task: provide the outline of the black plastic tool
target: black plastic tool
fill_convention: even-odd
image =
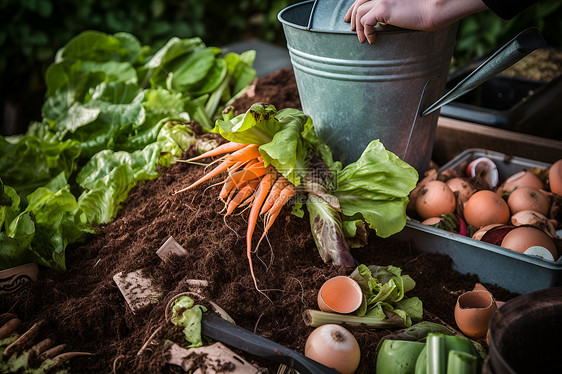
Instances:
[[[267,339],[241,327],[228,322],[215,313],[211,312],[203,313],[202,324],[202,331],[203,335],[227,345],[258,357],[284,364],[296,370],[301,374],[338,374],[336,370],[327,367],[307,357],[288,348]]]

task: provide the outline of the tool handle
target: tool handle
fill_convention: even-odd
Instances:
[[[337,374],[338,372],[288,348],[267,339],[241,327],[231,324],[213,312],[208,312],[203,314],[202,325],[202,331],[203,335],[235,348],[256,356],[282,363],[296,370],[301,374],[309,373],[312,374]]]

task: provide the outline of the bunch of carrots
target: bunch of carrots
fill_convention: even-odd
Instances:
[[[264,215],[265,227],[260,242],[265,236],[279,214],[282,208],[297,192],[297,188],[282,175],[271,164],[266,167],[258,149],[260,145],[254,144],[245,144],[229,142],[207,152],[185,161],[190,162],[210,157],[221,156],[217,161],[219,165],[189,186],[176,192],[176,194],[186,191],[223,173],[227,174],[226,178],[221,182],[222,186],[219,197],[225,204],[225,215],[230,215],[238,207],[251,206],[248,222],[246,241],[247,245],[247,255],[250,267],[251,275],[257,290],[259,290],[253,267],[251,255],[252,251],[252,238],[259,216]]]

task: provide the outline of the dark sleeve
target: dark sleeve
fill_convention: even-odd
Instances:
[[[498,16],[504,19],[510,19],[538,1],[539,0],[483,0],[483,3]]]

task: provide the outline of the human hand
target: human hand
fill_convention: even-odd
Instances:
[[[376,36],[375,31],[375,24],[380,23],[390,24],[398,27],[416,30],[432,31],[443,28],[470,14],[487,9],[482,0],[446,0],[442,1],[422,0],[355,0],[354,4],[350,7],[344,19],[345,22],[351,23],[351,30],[356,31],[360,42],[363,43],[366,39],[371,45],[374,41]]]

